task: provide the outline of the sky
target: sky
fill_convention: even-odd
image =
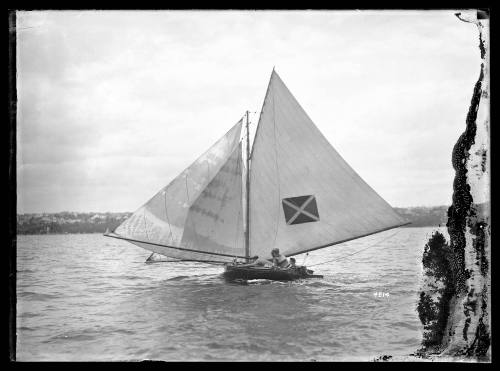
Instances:
[[[475,25],[459,21],[451,10],[441,11],[41,11],[17,12],[17,213],[73,211],[85,212],[134,211],[194,161],[244,115],[246,110],[259,112],[273,67],[317,126],[335,148],[363,179],[394,207],[450,205],[454,172],[451,165],[451,150],[465,127],[465,120],[480,66],[478,31]],[[252,125],[256,124],[258,116],[252,114]]]

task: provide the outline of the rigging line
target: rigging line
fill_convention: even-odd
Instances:
[[[399,228],[395,233],[387,237],[382,240],[377,242],[374,244],[370,245],[367,247],[363,249],[357,251],[351,254],[342,256],[342,257],[315,264],[310,265],[310,267],[324,264],[329,263],[335,261],[341,260],[354,255],[361,252],[366,250],[391,238],[398,234],[401,230]]]
[[[305,262],[309,255],[309,253],[305,253],[307,254],[305,255],[303,260],[302,265],[305,265]]]
[[[278,160],[276,134],[275,109],[275,99],[274,91],[271,91],[272,95],[273,117],[273,125],[274,141],[275,163],[276,171],[277,175],[278,191],[278,211],[276,217],[276,225],[273,246],[274,247],[276,243],[278,231],[279,229],[279,222],[281,193],[280,190],[280,176],[278,164]]]
[[[167,208],[166,192],[165,190],[163,191],[164,197],[164,201],[166,217],[169,227],[169,233],[170,231],[169,238],[172,239],[172,234],[171,227],[168,215]]]
[[[185,180],[186,192],[188,202],[190,202],[189,192],[188,190],[188,186],[187,179],[188,175],[186,172],[185,176]]]
[[[146,216],[145,212],[146,210],[144,207],[143,212],[143,217],[145,228],[144,228],[147,240],[150,240],[147,229],[148,228],[147,225],[146,220]]]

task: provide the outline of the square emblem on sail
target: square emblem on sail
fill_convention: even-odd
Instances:
[[[287,225],[299,224],[303,223],[319,221],[319,215],[317,207],[316,198],[312,195],[308,195],[302,196],[282,199],[282,202],[285,218]]]

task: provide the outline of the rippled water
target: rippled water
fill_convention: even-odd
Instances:
[[[103,237],[97,234],[18,236],[17,317],[17,359],[22,361],[41,360],[231,360],[270,361],[289,360],[306,361],[369,360],[384,354],[398,355],[411,353],[419,347],[422,329],[416,310],[421,269],[420,261],[423,247],[434,228],[405,228],[395,231],[390,231],[310,253],[305,264],[326,277],[286,283],[258,280],[245,284],[229,283],[221,277],[222,267],[196,263],[166,263],[144,264],[148,252],[126,242]],[[345,256],[369,246],[367,250],[332,263],[311,267],[317,263]],[[297,263],[301,264],[305,256],[297,256]]]

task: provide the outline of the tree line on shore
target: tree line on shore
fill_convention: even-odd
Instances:
[[[113,230],[121,223],[133,213],[126,212],[86,213],[68,212],[54,213],[22,214],[17,214],[17,234],[59,234],[82,233],[104,233],[107,229]],[[447,206],[436,206],[432,207],[417,207],[395,208],[396,212],[412,223],[407,227],[420,227],[446,225],[446,220]]]

